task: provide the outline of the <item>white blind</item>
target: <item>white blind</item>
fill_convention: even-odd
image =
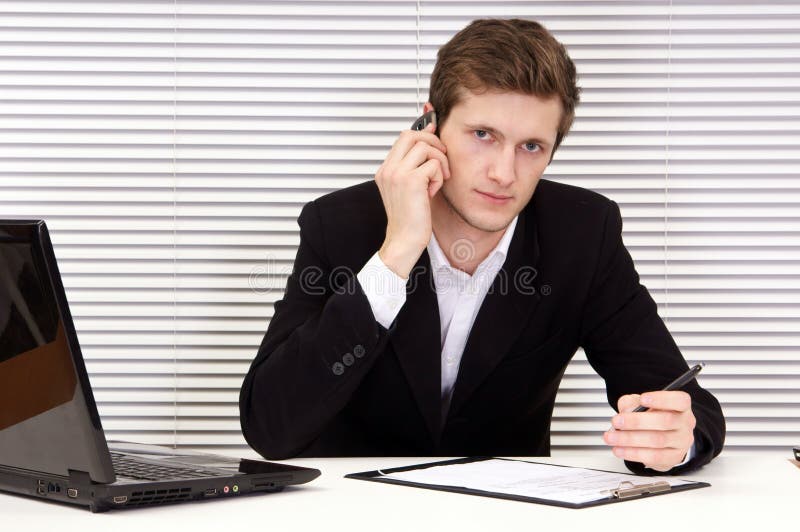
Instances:
[[[800,6],[797,2],[681,1],[283,1],[243,2],[141,0],[132,2],[0,1],[0,216],[47,219],[108,438],[207,448],[244,447],[238,421],[237,392],[287,280],[298,243],[297,217],[303,204],[325,193],[371,179],[398,132],[407,128],[424,102],[437,48],[475,17],[521,17],[539,20],[564,42],[577,65],[583,91],[576,122],[545,177],[599,191],[620,203],[625,222],[624,239],[666,322],[687,359],[708,362],[700,381],[720,399],[728,420],[728,446],[738,448],[784,446],[800,441],[800,163]],[[554,415],[553,448],[600,448],[610,413],[602,383],[579,351],[564,378]]]

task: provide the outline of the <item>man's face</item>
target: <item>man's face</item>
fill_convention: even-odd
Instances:
[[[445,181],[440,191],[445,202],[466,224],[481,231],[495,232],[505,229],[511,221],[528,203],[550,159],[561,115],[561,104],[557,97],[542,99],[536,96],[513,92],[488,92],[476,94],[466,91],[461,101],[453,107],[438,134],[445,145],[452,177]]]

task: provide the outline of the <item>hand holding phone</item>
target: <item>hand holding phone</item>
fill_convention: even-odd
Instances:
[[[446,147],[434,133],[436,128],[435,113],[430,111],[418,119],[410,129],[401,133],[375,176],[387,216],[386,238],[379,252],[380,259],[400,277],[407,278],[411,270],[430,240],[432,229],[430,201],[450,176],[449,166],[446,154]]]
[[[433,123],[434,133],[438,135],[438,131],[436,131],[437,125],[437,116],[435,111],[429,111],[418,118],[411,126],[411,130],[416,131],[420,131],[425,129],[429,124]]]

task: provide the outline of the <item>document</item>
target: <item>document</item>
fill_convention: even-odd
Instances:
[[[469,494],[503,498],[578,508],[622,500],[627,498],[710,486],[705,483],[663,476],[652,477],[508,459],[490,458],[468,458],[406,467],[346,475],[350,478],[407,485]]]
[[[611,490],[619,487],[621,483],[631,482],[635,485],[653,483],[653,478],[579,468],[566,467],[512,460],[493,459],[484,461],[433,467],[389,474],[384,477],[420,484],[445,485],[497,493],[501,493],[578,504],[612,497]],[[688,481],[669,478],[660,478],[656,480],[665,480],[672,486],[688,484]]]

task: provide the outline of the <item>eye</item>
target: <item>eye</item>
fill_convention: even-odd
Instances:
[[[479,139],[486,139],[490,136],[488,132],[484,130],[475,130],[474,133],[475,137]]]
[[[541,150],[541,147],[537,144],[530,142],[523,144],[523,149],[528,152],[533,153],[537,152],[537,151]]]

